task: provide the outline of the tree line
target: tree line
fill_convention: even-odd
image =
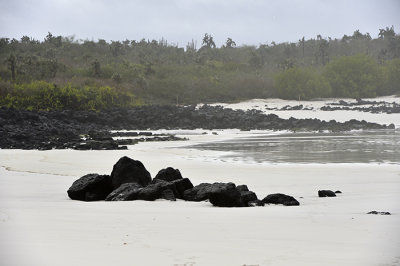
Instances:
[[[193,40],[183,48],[163,40],[129,40],[108,42],[104,40],[76,40],[72,37],[55,36],[50,33],[41,41],[25,36],[19,39],[0,38],[0,95],[4,104],[4,98],[21,97],[15,92],[22,88],[29,90],[28,84],[42,84],[46,89],[47,83],[59,88],[73,87],[78,91],[84,91],[89,88],[100,93],[101,88],[111,88],[117,94],[128,94],[144,104],[189,104],[202,102],[235,101],[253,98],[279,97],[285,99],[310,99],[320,97],[369,97],[400,93],[400,36],[396,34],[393,27],[387,27],[379,30],[378,38],[372,38],[369,33],[362,34],[358,29],[350,36],[345,35],[339,39],[325,38],[319,35],[310,39],[303,38],[295,42],[261,44],[257,46],[238,46],[229,36],[223,46],[217,48],[212,35],[205,33],[199,49]]]

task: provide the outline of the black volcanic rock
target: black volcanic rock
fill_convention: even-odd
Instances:
[[[185,190],[184,192],[183,199],[187,201],[202,201],[207,200],[211,191],[212,184],[208,183],[202,183],[198,185],[193,187],[193,188]]]
[[[136,183],[124,183],[116,189],[111,192],[106,198],[105,200],[108,201],[130,201],[135,200],[138,198],[139,192],[143,189],[141,188],[143,187]]]
[[[224,207],[240,207],[247,206],[249,201],[253,201],[258,200],[254,192],[248,191],[247,186],[243,185],[238,187],[233,183],[202,183],[192,188],[185,190],[183,195],[183,199],[189,201],[203,201],[209,199],[211,203],[215,206]]]
[[[335,192],[334,192],[330,190],[319,190],[318,192],[318,196],[321,197],[336,197],[336,196]]]
[[[136,183],[143,187],[147,186],[151,181],[151,177],[150,174],[141,162],[137,160],[134,160],[128,157],[124,156],[125,157],[120,158],[117,163],[113,167],[111,175],[112,184],[115,190],[117,188],[122,184],[125,183]]]
[[[256,193],[252,192],[254,191],[249,191],[247,185],[242,184],[244,185],[239,185],[236,187],[239,191],[241,195],[241,199],[242,203],[246,206],[252,207],[253,206],[264,206],[264,204],[259,200],[258,199]]]
[[[258,200],[253,201],[249,201],[247,204],[248,207],[260,207],[265,205],[262,201],[257,199]]]
[[[174,193],[173,190],[169,189],[164,189],[166,190],[163,190],[161,194],[161,198],[164,199],[171,201],[176,201],[176,198]]]
[[[178,193],[174,184],[170,182],[162,181],[164,180],[160,180],[155,183],[149,185],[145,187],[139,192],[138,197],[139,200],[153,201],[157,199],[163,198],[167,197],[165,196],[171,193],[168,192],[164,193],[165,190],[169,190],[172,191],[175,197]]]
[[[242,203],[246,206],[250,205],[249,204],[249,202],[254,202],[258,201],[257,194],[252,191],[240,191],[241,199]]]
[[[366,214],[382,215],[391,215],[391,213],[389,212],[381,212],[375,211],[371,211]]]
[[[74,182],[67,192],[69,197],[74,200],[89,201],[93,201],[104,200],[107,196],[113,189],[110,176],[108,175],[88,174],[83,176]]]
[[[277,193],[275,194],[271,194],[265,197],[262,201],[263,203],[268,204],[282,204],[286,206],[297,206],[301,204],[293,197],[288,195]]]
[[[237,188],[240,192],[245,192],[250,190],[248,188],[247,185],[238,185]]]
[[[180,169],[175,169],[171,167],[168,167],[168,168],[160,170],[154,179],[158,179],[170,182],[175,180],[182,179],[182,176],[179,170]]]
[[[180,199],[183,199],[184,197],[184,193],[185,191],[193,188],[193,185],[191,181],[187,178],[181,178],[183,179],[178,179],[171,182],[175,185],[177,193],[176,197]]]
[[[211,202],[214,206],[223,207],[243,207],[245,206],[241,200],[241,194],[234,183],[213,183],[210,190],[209,196],[210,204]]]

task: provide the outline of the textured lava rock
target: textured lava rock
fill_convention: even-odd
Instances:
[[[381,212],[375,211],[371,211],[366,214],[382,215],[391,215],[391,213],[389,212]]]
[[[156,183],[154,183],[149,185],[145,187],[139,192],[138,199],[143,200],[149,201],[153,201],[157,199],[163,198],[163,192],[168,189],[172,191],[175,197],[178,193],[174,184],[170,182],[160,180]]]
[[[318,192],[318,196],[321,197],[336,197],[336,196],[335,192],[334,192],[330,190],[319,190]]]
[[[222,207],[244,207],[244,205],[241,200],[241,194],[237,188],[236,187],[234,183],[214,183],[210,188],[209,198],[210,202],[211,203],[215,206]]]
[[[134,160],[128,157],[124,156],[124,157],[120,158],[117,163],[113,167],[113,169],[111,174],[111,178],[114,189],[118,188],[121,184],[126,183],[136,183],[143,187],[147,186],[151,182],[151,178],[150,174],[141,162],[137,160]]]
[[[241,199],[242,203],[247,207],[249,202],[253,202],[258,200],[256,193],[255,193],[251,191],[240,191]]]
[[[193,185],[191,181],[187,178],[181,178],[183,179],[179,179],[171,182],[175,185],[177,193],[176,197],[180,199],[184,199],[184,193],[185,191],[193,188]]]
[[[282,204],[286,206],[297,206],[301,204],[293,197],[288,195],[277,193],[275,194],[271,194],[265,197],[262,201],[265,204]]]
[[[91,201],[104,200],[107,196],[113,189],[110,176],[108,175],[88,174],[83,176],[74,182],[67,192],[69,197],[74,200]]]
[[[238,185],[237,188],[240,192],[245,192],[250,190],[248,188],[247,185]]]
[[[171,167],[168,167],[168,168],[160,170],[154,179],[158,179],[170,182],[175,180],[182,179],[182,176],[179,170],[180,169],[175,169]]]
[[[124,183],[116,189],[111,192],[106,198],[105,200],[108,201],[129,201],[136,200],[138,197],[139,192],[142,190],[142,186],[136,183]]]
[[[248,207],[260,207],[266,205],[260,200],[256,200],[254,201],[249,201],[247,204]]]
[[[189,201],[202,201],[207,200],[211,191],[210,189],[211,189],[212,184],[208,183],[202,183],[198,185],[193,187],[193,188],[185,190],[184,192],[183,199]]]
[[[176,198],[174,194],[173,190],[169,189],[166,189],[162,191],[161,198],[164,199],[172,201],[176,201]]]

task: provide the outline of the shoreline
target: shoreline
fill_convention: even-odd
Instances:
[[[89,265],[106,266],[116,264],[122,266],[135,264],[148,265],[302,265],[307,266],[334,265],[357,266],[395,265],[400,263],[400,240],[397,236],[400,232],[400,164],[360,163],[315,163],[311,164],[289,163],[255,163],[221,160],[224,152],[184,148],[194,144],[252,136],[259,134],[283,134],[288,132],[266,131],[214,130],[197,129],[197,131],[177,130],[183,136],[189,136],[189,141],[153,142],[142,142],[136,145],[128,146],[128,150],[81,151],[68,149],[56,150],[14,150],[0,149],[0,260],[8,265],[50,266]],[[232,182],[238,185],[245,184],[261,198],[271,193],[287,193],[300,201],[300,206],[292,207],[270,205],[252,208],[229,208],[213,207],[210,202],[194,202],[157,200],[153,202],[142,201],[112,202],[81,202],[68,199],[67,190],[76,179],[88,173],[110,174],[114,163],[123,155],[142,161],[153,178],[160,169],[170,166],[179,169],[184,177],[190,178],[194,185],[205,182]],[[343,191],[335,198],[319,198],[317,192],[324,189]],[[392,215],[370,215],[370,211],[388,212]]]
[[[187,106],[143,106],[129,109],[119,108],[99,112],[83,111],[55,111],[41,112],[16,110],[4,108],[0,108],[0,134],[4,138],[0,138],[0,147],[10,149],[38,149],[45,150],[70,148],[80,150],[109,150],[126,149],[128,145],[137,143],[139,139],[113,139],[112,130],[116,135],[118,130],[139,130],[180,129],[229,129],[236,128],[244,131],[255,130],[324,131],[347,131],[357,129],[369,130],[374,129],[397,129],[400,125],[400,113],[388,114],[384,113],[374,114],[349,110],[334,111],[310,110],[296,110],[276,111],[266,110],[250,101],[234,105],[225,105],[225,108],[219,105]],[[174,140],[175,136],[155,137],[147,136],[148,140],[162,141]],[[289,102],[279,101],[280,105]],[[145,141],[146,137],[140,140]]]

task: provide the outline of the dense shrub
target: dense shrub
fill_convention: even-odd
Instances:
[[[286,99],[309,99],[319,97],[369,97],[396,93],[400,93],[400,36],[394,32],[394,28],[379,29],[379,38],[372,39],[369,33],[363,34],[357,30],[350,36],[345,35],[340,39],[325,38],[320,35],[316,38],[302,39],[294,43],[267,43],[256,46],[249,45],[235,46],[232,39],[228,38],[226,43],[219,48],[211,44],[212,36],[205,34],[206,42],[200,47],[193,41],[187,45],[185,49],[165,40],[129,40],[108,42],[104,40],[76,40],[72,37],[53,36],[50,32],[43,42],[24,36],[19,40],[0,37],[0,78],[5,81],[0,89],[1,97],[1,104],[6,105],[40,109],[65,108],[97,109],[117,105],[130,105],[133,94],[147,104],[188,104],[204,102],[238,101],[253,98],[280,97]],[[48,83],[35,83],[42,80]]]
[[[138,105],[142,103],[131,93],[120,91],[115,88],[109,87],[91,87],[87,86],[80,88],[70,85],[66,85],[62,87],[57,86],[54,84],[43,81],[35,81],[35,82],[11,85],[2,81],[0,85],[0,106],[5,106],[19,109],[38,110],[68,109],[83,110],[96,110],[105,109],[116,106],[125,107]]]
[[[306,100],[318,97],[326,97],[331,95],[331,89],[328,83],[319,73],[316,69],[306,68],[302,68],[294,67],[281,72],[275,75],[275,86],[278,97],[285,99],[302,99]]]
[[[400,94],[400,60],[399,58],[389,61],[385,66],[385,81],[386,79],[385,90],[380,94]]]
[[[329,83],[332,89],[332,95],[336,97],[348,97],[352,98],[367,97],[376,97],[380,85],[382,87],[383,79],[382,71],[377,62],[369,56],[358,54],[360,55],[340,57],[334,60],[327,65],[324,70],[324,76]]]

